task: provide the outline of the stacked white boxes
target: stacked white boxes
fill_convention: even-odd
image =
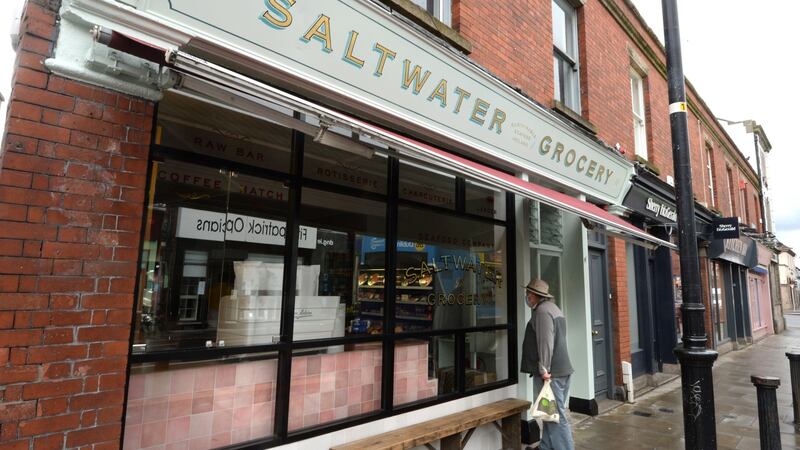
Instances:
[[[233,292],[221,299],[217,338],[218,342],[222,341],[228,346],[270,344],[278,340],[280,332],[281,294],[283,279],[283,264],[257,261],[236,261],[234,265],[235,278]],[[320,269],[319,265],[304,266],[299,265],[297,272],[295,307],[294,340],[326,338],[343,335],[344,323],[336,320],[338,310],[343,308],[338,296],[316,296]],[[343,329],[337,330],[335,324]]]

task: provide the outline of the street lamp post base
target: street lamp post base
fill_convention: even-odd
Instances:
[[[717,449],[712,369],[713,364],[718,356],[718,352],[703,348],[687,349],[681,346],[674,350],[681,366],[682,394],[684,414],[685,446],[686,450],[713,450]]]

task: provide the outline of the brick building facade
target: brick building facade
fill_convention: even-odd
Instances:
[[[20,25],[20,38],[0,162],[0,420],[0,450],[42,450],[60,448],[104,449],[121,448],[130,370],[137,297],[141,296],[140,273],[144,210],[148,204],[149,172],[157,103],[54,73],[44,65],[53,56],[60,29],[60,1],[27,0]],[[469,59],[584,134],[602,142],[609,153],[617,146],[625,157],[669,185],[673,173],[663,48],[628,0],[576,1],[580,97],[580,112],[554,103],[552,0],[502,2],[502,6],[476,0],[452,0],[452,29],[444,29],[430,17],[422,22],[438,24],[433,34],[452,44],[452,33],[470,45]],[[761,230],[754,172],[697,92],[689,85],[689,130],[695,198],[702,209],[723,216],[737,216]],[[614,387],[623,386],[621,362],[631,360],[630,298],[637,292],[630,284],[628,251],[624,240],[611,236],[603,243],[610,297],[610,364]],[[631,106],[631,70],[643,78],[648,159],[636,159]],[[385,2],[413,20],[426,14],[407,2]],[[707,332],[713,328],[711,288],[703,288]],[[701,266],[704,287],[712,286],[706,257]],[[508,330],[524,329],[524,313]],[[514,390],[518,374],[512,373],[505,388]],[[605,395],[613,397],[619,393],[612,388]],[[275,442],[291,446],[291,439]]]

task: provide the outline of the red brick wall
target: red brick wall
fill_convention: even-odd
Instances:
[[[550,0],[519,0],[499,2],[487,2],[483,0],[453,0],[453,27],[473,44],[473,50],[470,57],[509,84],[523,90],[527,95],[548,106],[552,103],[554,93],[551,11]]]
[[[627,264],[633,264],[633,261],[627,262],[626,245],[624,240],[608,237],[608,259],[609,277],[611,298],[610,303],[610,310],[612,321],[612,342],[614,355],[615,377],[615,385],[623,385],[621,361],[631,362],[629,306],[628,301]]]
[[[43,449],[69,447],[118,449],[119,445],[131,321],[153,104],[47,74],[42,61],[51,52],[57,18],[45,1],[29,0],[23,17],[21,45],[11,95],[0,177],[0,384],[0,449]]]

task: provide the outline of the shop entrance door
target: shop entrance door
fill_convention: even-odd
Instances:
[[[608,290],[606,280],[605,253],[599,250],[589,249],[589,270],[592,331],[595,395],[596,397],[607,396],[608,392],[608,384],[610,380],[608,341],[607,337],[608,329],[608,311],[607,306]]]

